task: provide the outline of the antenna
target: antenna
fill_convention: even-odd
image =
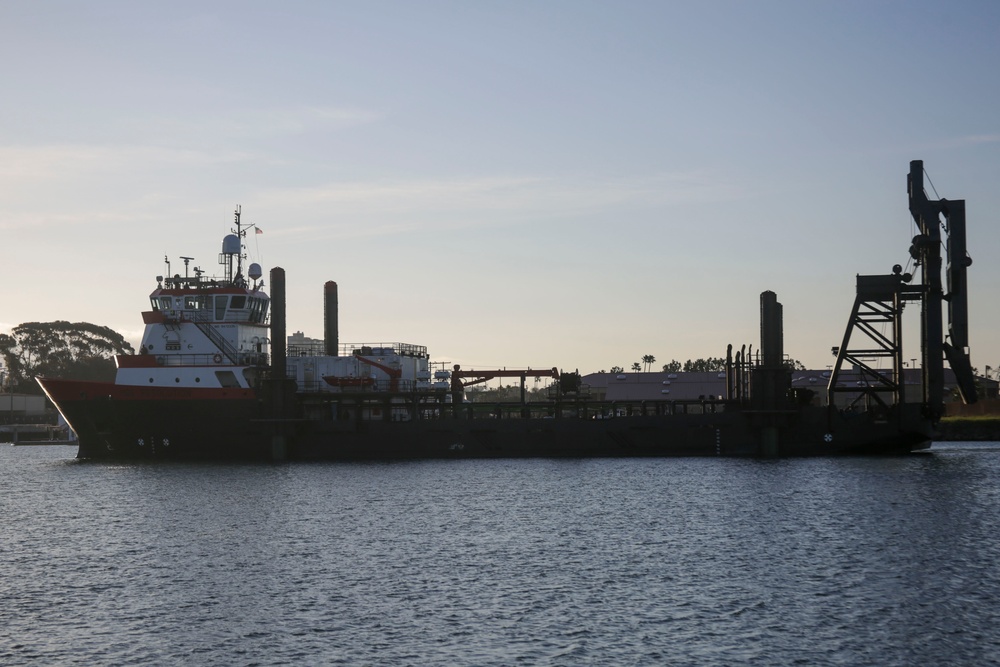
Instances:
[[[185,269],[185,278],[186,280],[189,276],[188,268],[189,266],[189,262],[195,258],[191,257],[187,257],[183,256],[179,258],[184,261]]]
[[[242,270],[242,261],[244,258],[242,240],[246,235],[246,230],[241,224],[241,205],[237,205],[235,212],[235,230],[232,230],[240,240],[240,246],[239,251],[236,256],[237,260],[236,275],[234,279],[234,283],[239,283],[243,281]]]

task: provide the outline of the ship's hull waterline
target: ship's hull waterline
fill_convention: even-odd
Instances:
[[[756,427],[756,414],[716,403],[714,411],[604,418],[542,417],[499,419],[466,419],[447,411],[440,417],[404,421],[357,419],[342,408],[339,418],[278,420],[269,418],[264,401],[252,393],[184,390],[148,392],[136,397],[114,385],[42,379],[43,387],[78,433],[80,458],[97,459],[203,460],[374,460],[561,457],[792,456],[855,454],[903,454],[928,447],[930,434],[924,421],[914,409],[895,413],[880,424],[861,416],[847,420],[840,412],[810,407],[789,415],[784,425],[772,431]]]

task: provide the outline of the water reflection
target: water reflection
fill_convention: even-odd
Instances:
[[[996,621],[1000,445],[951,444],[930,454],[903,458],[814,459],[768,461],[696,459],[672,460],[486,461],[284,465],[117,465],[76,463],[59,454],[0,448],[9,483],[0,500],[5,523],[0,528],[0,622],[15,641],[0,645],[2,662],[101,662],[470,664],[715,663],[986,664],[1000,639]]]

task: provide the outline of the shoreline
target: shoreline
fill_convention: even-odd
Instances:
[[[976,418],[964,417],[950,417],[944,419],[937,425],[934,439],[941,441],[1000,441],[1000,417],[980,417]]]

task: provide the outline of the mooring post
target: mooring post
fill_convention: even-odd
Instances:
[[[780,447],[779,411],[786,399],[785,394],[789,384],[787,371],[783,367],[783,320],[782,305],[778,302],[774,292],[766,291],[760,295],[761,317],[761,365],[756,371],[759,381],[754,382],[754,391],[757,402],[756,409],[762,412],[763,423],[760,430],[760,454],[764,457],[775,457],[779,455]]]
[[[270,271],[271,283],[271,344],[272,360],[271,383],[271,416],[273,420],[271,443],[271,461],[281,462],[287,459],[287,444],[284,431],[287,408],[286,401],[286,369],[287,365],[285,275],[283,268],[275,267]]]

